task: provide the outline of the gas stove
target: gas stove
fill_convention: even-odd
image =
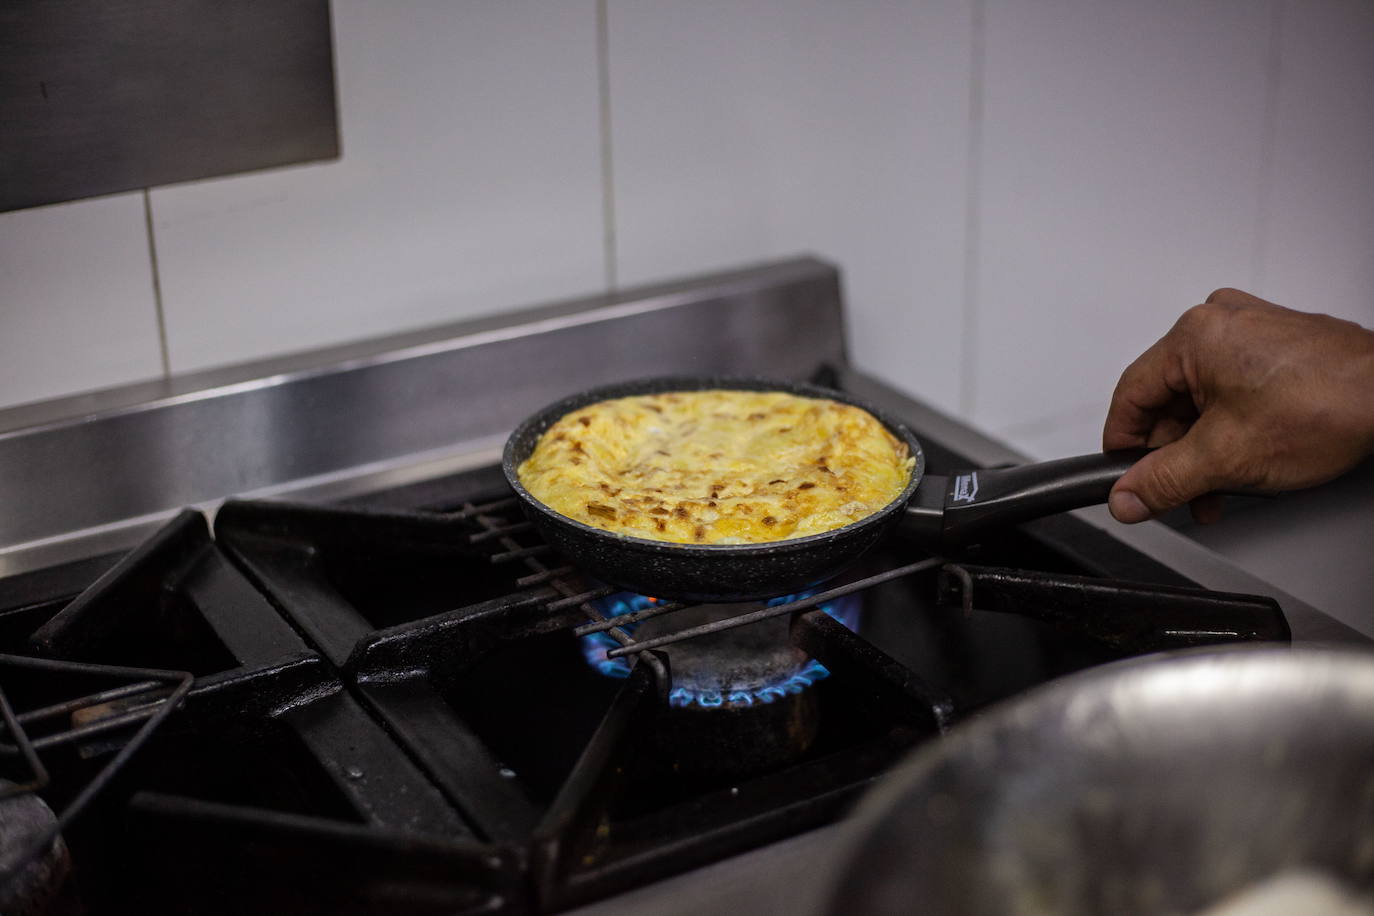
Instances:
[[[1004,448],[851,367],[844,352],[838,274],[823,262],[800,260],[340,350],[0,415],[0,464],[19,485],[3,494],[21,510],[0,525],[0,797],[5,832],[0,861],[14,876],[6,893],[36,912],[528,913],[568,910],[709,912],[802,894],[797,876],[825,858],[827,830],[907,752],[996,702],[1073,671],[1144,653],[1216,643],[1358,641],[1357,634],[1157,525],[1109,533],[1099,511],[1027,523],[951,556],[933,556],[897,537],[815,592],[738,605],[692,606],[614,590],[569,567],[525,522],[497,467],[494,447],[521,416],[567,392],[618,378],[677,371],[801,378],[858,394],[907,422],[924,443],[932,473],[1015,460]],[[69,451],[110,456],[107,467],[73,459]]]

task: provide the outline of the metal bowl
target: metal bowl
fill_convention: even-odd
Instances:
[[[1298,868],[1312,868],[1363,894],[1374,888],[1374,651],[1264,648],[1193,651],[1115,664],[1064,679],[991,710],[919,752],[865,801],[855,822],[828,905],[835,914],[1086,914],[1180,914],[1196,912],[1263,879]]]

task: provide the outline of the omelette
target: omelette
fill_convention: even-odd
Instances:
[[[531,496],[559,513],[593,527],[628,536],[688,544],[746,544],[796,538],[828,531],[856,522],[894,501],[910,483],[914,460],[906,446],[869,413],[853,405],[773,391],[703,390],[632,396],[597,402],[564,415],[548,428],[516,473]]]

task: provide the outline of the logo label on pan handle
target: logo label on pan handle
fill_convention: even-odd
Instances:
[[[976,471],[969,474],[956,476],[954,480],[953,493],[950,501],[959,502],[957,501],[974,502],[978,491],[978,483]]]

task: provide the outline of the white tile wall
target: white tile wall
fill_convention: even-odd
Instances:
[[[403,9],[366,0],[338,0],[333,5],[343,159],[337,162],[232,177],[157,190],[153,196],[156,235],[173,371],[188,370],[390,332],[604,289],[596,34],[593,0],[483,3],[412,2]]]
[[[908,388],[947,407],[956,403],[961,324],[971,20],[969,0],[918,3],[876,0],[838,4],[824,0],[678,3],[673,0],[612,0],[608,6],[618,278],[628,284],[808,251],[836,260],[843,266],[852,314],[852,347],[862,361]]]
[[[155,377],[162,373],[142,193],[136,193],[0,214],[0,407]]]
[[[1139,3],[1134,0],[1046,0],[1032,4],[991,0],[987,12],[985,98],[976,349],[976,385],[971,401],[975,419],[1016,443],[1040,452],[1069,454],[1100,449],[1101,422],[1115,381],[1126,364],[1170,327],[1177,315],[1219,286],[1251,286],[1263,144],[1270,4],[1241,0],[1200,4],[1187,0]]]
[[[602,182],[596,0],[408,3],[404,13],[370,0],[334,2],[343,160],[153,190],[152,201],[173,370],[200,368],[604,289],[615,275],[622,286],[811,250],[844,267],[855,355],[862,364],[941,406],[957,408],[1030,452],[1047,456],[1096,448],[1104,404],[1121,368],[1214,286],[1237,285],[1295,306],[1374,321],[1374,9],[1366,0],[1040,0],[900,0],[606,1],[612,186]],[[0,216],[0,406],[158,374],[160,364],[141,198],[126,195]],[[602,208],[612,212],[615,243],[607,265]]]
[[[1281,76],[1277,107],[1271,180],[1267,188],[1266,257],[1258,294],[1295,308],[1326,312],[1374,326],[1374,4],[1364,0],[1290,0],[1284,5],[1281,28]]]

